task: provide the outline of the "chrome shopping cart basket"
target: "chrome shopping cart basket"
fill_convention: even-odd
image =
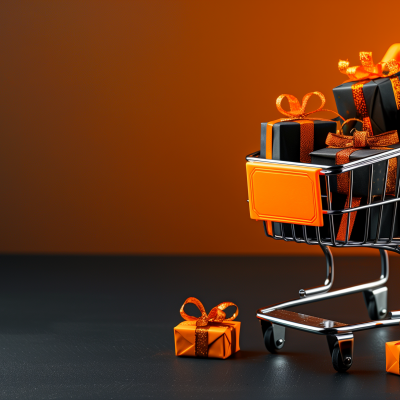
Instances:
[[[285,328],[292,328],[326,336],[334,368],[340,372],[348,370],[353,362],[354,332],[400,324],[400,311],[387,312],[387,283],[389,273],[388,251],[400,253],[400,238],[396,226],[396,217],[399,198],[399,172],[397,168],[394,193],[386,195],[390,159],[400,160],[400,149],[394,149],[342,165],[327,166],[274,160],[260,158],[260,151],[247,155],[246,160],[250,212],[251,218],[263,221],[265,233],[268,238],[320,246],[326,258],[326,279],[323,285],[308,289],[301,289],[297,298],[289,301],[272,305],[259,309],[256,314],[261,323],[262,331],[266,348],[271,352],[275,352],[283,347],[285,342]],[[334,265],[330,247],[366,247],[379,249],[381,258],[381,273],[379,280],[330,292],[334,277]],[[288,308],[331,298],[352,294],[362,291],[371,321],[352,325],[310,316],[287,310]],[[345,173],[348,184],[347,201],[338,208],[335,199],[336,193],[333,189],[337,182]],[[361,171],[365,177],[366,195],[363,203],[353,201],[357,194],[353,192],[355,176],[359,176]],[[354,218],[358,218],[358,225],[362,225],[358,232],[358,236],[351,240],[351,225]],[[342,235],[337,235],[341,223]],[[374,179],[379,171],[381,179]]]

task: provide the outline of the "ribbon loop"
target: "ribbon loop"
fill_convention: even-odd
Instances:
[[[298,100],[295,96],[288,94],[282,94],[277,98],[276,103],[277,109],[283,114],[290,117],[293,117],[301,114],[301,108],[300,104]],[[286,97],[288,99],[289,103],[290,111],[286,111],[282,108],[281,104],[282,100]]]
[[[387,132],[377,135],[373,136],[369,136],[367,139],[368,145],[370,148],[375,148],[388,146],[399,143],[399,139],[398,132],[395,130]]]
[[[325,96],[320,92],[316,91],[308,93],[303,97],[301,106],[297,98],[295,96],[288,94],[282,94],[277,98],[276,103],[277,108],[282,114],[292,118],[301,119],[305,118],[308,115],[322,110],[325,103]],[[305,113],[305,109],[307,105],[308,101],[312,95],[317,95],[321,101],[321,105],[316,109],[310,112]],[[285,97],[289,100],[290,111],[284,110],[281,105],[282,101]]]
[[[384,65],[385,71],[389,71],[390,76],[391,75],[395,74],[400,71],[400,65],[396,60],[392,59],[385,63],[385,67]]]
[[[198,299],[193,297],[189,297],[184,303],[181,308],[180,311],[181,316],[187,321],[195,321],[197,326],[207,326],[211,322],[215,322],[232,321],[238,316],[239,312],[238,308],[235,303],[229,302],[225,302],[221,303],[212,309],[208,315],[207,314],[203,305]],[[191,316],[185,313],[184,310],[185,304],[191,303],[197,306],[201,313],[201,317],[197,317]],[[226,314],[223,310],[230,306],[236,306],[236,311],[230,318],[226,318]]]
[[[205,309],[203,305],[198,299],[193,297],[188,297],[190,298],[186,299],[180,310],[180,313],[182,317],[183,318],[187,321],[196,321],[200,318],[208,317],[207,316]],[[200,311],[202,315],[202,316],[198,318],[198,317],[191,316],[185,313],[184,310],[185,305],[189,303],[191,303],[197,306],[197,307]]]

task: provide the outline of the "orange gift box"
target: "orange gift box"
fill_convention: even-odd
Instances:
[[[184,356],[214,358],[226,359],[234,353],[240,350],[239,343],[240,327],[241,323],[237,321],[233,321],[238,314],[238,307],[233,316],[227,319],[224,309],[230,306],[237,306],[229,302],[222,303],[212,309],[208,316],[201,302],[197,299],[192,297],[187,299],[181,308],[181,315],[186,320],[174,328],[175,352],[177,356]],[[188,303],[193,303],[198,307],[202,314],[199,318],[187,315],[184,311],[184,306]]]
[[[386,371],[392,373],[399,375],[400,375],[400,366],[399,362],[400,354],[400,341],[396,341],[392,342],[386,342],[385,349],[386,347]]]

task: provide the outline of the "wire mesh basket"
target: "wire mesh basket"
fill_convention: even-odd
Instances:
[[[399,167],[400,149],[394,149],[369,157],[342,165],[328,166],[281,161],[259,158],[259,151],[246,156],[248,162],[258,164],[267,168],[273,164],[275,168],[285,166],[294,170],[298,168],[314,170],[318,168],[320,201],[323,217],[323,226],[314,226],[280,222],[270,222],[260,216],[263,221],[266,235],[277,240],[291,241],[313,245],[321,245],[339,247],[370,247],[386,249],[399,252],[400,238],[400,233],[397,228],[399,192],[399,173],[396,173],[393,193],[388,194],[387,185],[390,159],[394,159]],[[341,175],[347,175],[348,187],[347,194],[343,194],[340,200],[347,196],[347,207],[336,208],[338,201],[334,201],[341,195],[332,191],[332,187],[337,186],[337,182]],[[360,198],[359,193],[354,193],[354,179],[357,175],[365,177],[365,181],[357,186],[365,186],[365,195],[358,206],[354,206],[354,198]],[[291,188],[282,194],[282,187],[278,188],[270,188],[270,196],[276,196],[279,191],[280,202],[286,196],[294,202],[303,202],[296,193],[291,192]],[[357,232],[350,234],[351,219],[357,215],[357,221],[363,221],[362,228],[358,222]],[[339,229],[345,220],[345,234],[338,238]],[[373,180],[379,172],[381,179]],[[257,198],[257,203],[262,202],[263,198]],[[250,203],[252,197],[248,196]],[[254,202],[250,206],[255,206]]]

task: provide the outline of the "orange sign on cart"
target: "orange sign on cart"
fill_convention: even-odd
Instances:
[[[290,166],[290,165],[254,162],[249,162],[246,164],[247,172],[248,189],[250,212],[250,216],[252,219],[313,226],[323,226],[323,214],[319,178],[321,169],[312,167]]]

